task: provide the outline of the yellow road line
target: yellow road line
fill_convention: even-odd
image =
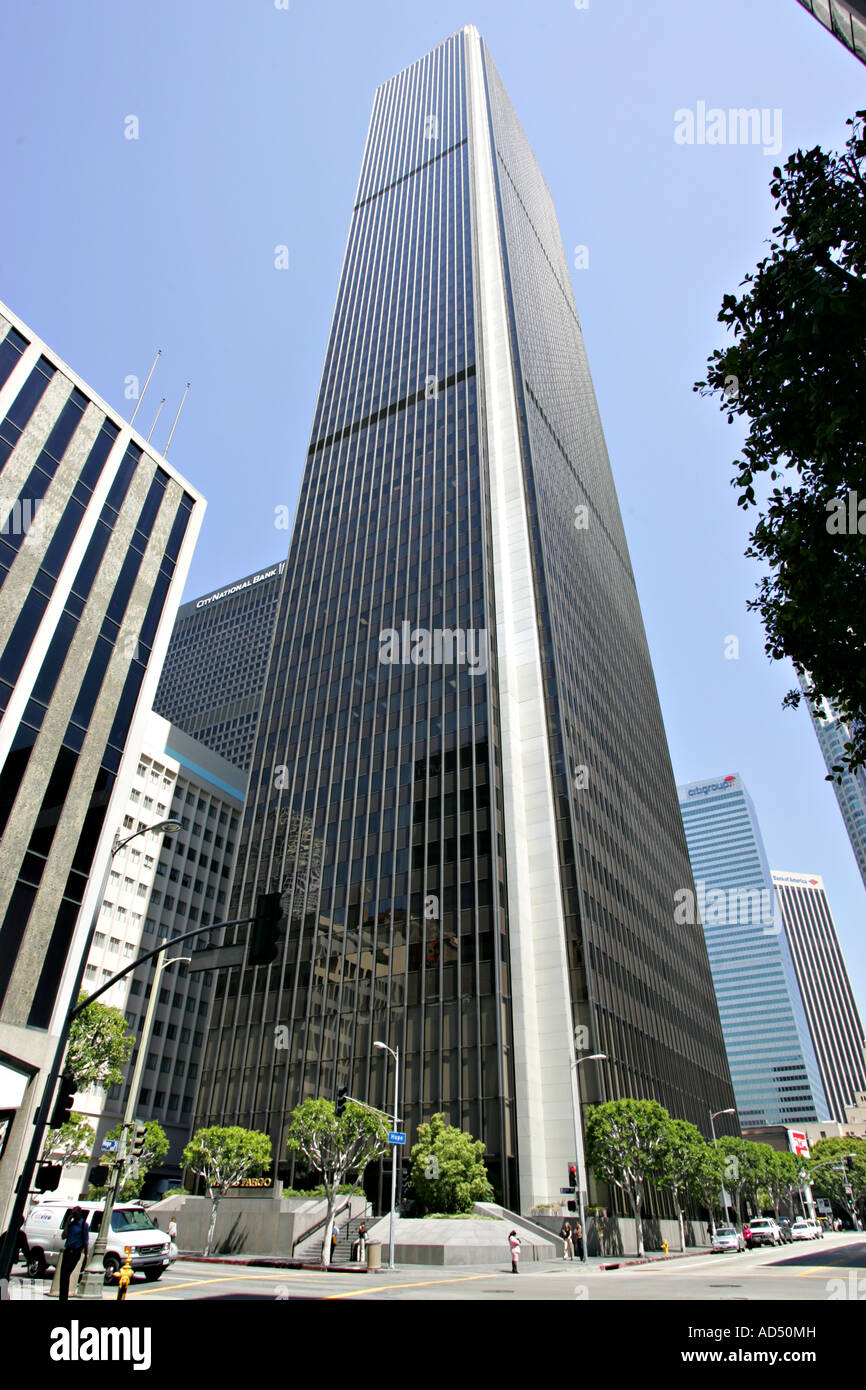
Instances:
[[[325,1296],[325,1301],[353,1297],[362,1295],[388,1291],[473,1281],[493,1277],[497,1277],[503,1273],[502,1271],[490,1271],[492,1272],[471,1276],[465,1276],[408,1283],[399,1283],[390,1285],[359,1289]]]
[[[221,1276],[215,1275],[206,1278],[182,1283],[162,1285],[161,1290],[155,1282],[151,1287],[142,1287],[130,1288],[127,1294],[144,1295],[168,1290],[182,1289],[210,1283],[236,1280],[240,1281],[264,1278],[283,1279],[291,1275],[298,1277],[303,1277],[310,1274],[316,1274],[315,1270],[270,1270],[263,1268],[254,1273],[239,1273]]]

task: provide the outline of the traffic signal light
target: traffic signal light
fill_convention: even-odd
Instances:
[[[69,1121],[72,1111],[76,1087],[75,1078],[71,1072],[65,1071],[61,1076],[49,1123],[51,1128],[59,1128]]]
[[[132,1157],[139,1160],[143,1157],[147,1135],[146,1125],[142,1122],[137,1122],[134,1127],[132,1139]]]
[[[568,1186],[572,1188],[577,1188],[577,1168],[576,1164],[569,1164],[568,1173],[569,1173],[568,1182]]]
[[[345,1111],[346,1101],[348,1094],[348,1087],[339,1087],[337,1093],[337,1097],[335,1107],[335,1115],[337,1119],[341,1119]]]
[[[401,1199],[407,1199],[410,1182],[410,1175],[408,1167],[402,1167],[400,1175],[400,1191]]]
[[[37,1170],[35,1177],[35,1189],[40,1192],[56,1191],[59,1185],[63,1169],[61,1164],[42,1164]]]
[[[106,1185],[109,1177],[109,1169],[108,1165],[96,1165],[90,1171],[89,1181],[92,1186],[97,1187],[101,1187]]]
[[[252,930],[249,963],[253,965],[267,965],[274,961],[278,953],[279,930],[285,915],[281,906],[281,892],[258,894]]]

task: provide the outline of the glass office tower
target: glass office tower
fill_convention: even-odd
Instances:
[[[686,784],[679,788],[680,805],[698,894],[693,908],[703,924],[741,1126],[746,1127],[815,1122],[830,1116],[788,940],[785,932],[753,803],[739,775]],[[691,905],[683,898],[681,916]]]
[[[393,1061],[374,1042],[401,1049],[401,1124],[409,1135],[436,1110],[484,1141],[492,1179],[510,1205],[556,1200],[575,1154],[574,1052],[604,1051],[608,1061],[579,1068],[583,1099],[650,1096],[708,1129],[708,1112],[734,1103],[701,927],[674,925],[674,890],[692,882],[669,756],[631,567],[552,199],[484,43],[470,26],[380,87],[375,96],[281,598],[250,783],[233,912],[251,912],[256,892],[281,887],[289,921],[281,954],[272,967],[226,971],[218,985],[196,1122],[248,1124],[271,1132],[280,1176],[292,1176],[285,1149],[287,1115],[298,1102],[347,1084],[353,1096],[385,1109],[393,1103]],[[275,1029],[288,1024],[289,1048],[274,1048]]]
[[[861,767],[853,772],[847,770],[834,776],[832,784],[863,882],[866,887],[866,768]],[[824,698],[816,704],[807,697],[805,701],[829,774],[836,766],[841,767],[845,748],[852,738],[851,730],[830,701]],[[799,679],[804,695],[808,687],[808,680],[801,675]]]

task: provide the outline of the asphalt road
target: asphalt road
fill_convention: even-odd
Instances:
[[[822,1301],[866,1299],[866,1236],[841,1233],[820,1241],[733,1254],[700,1255],[613,1270],[565,1262],[525,1263],[517,1277],[511,1274],[506,1260],[501,1269],[427,1269],[417,1266],[375,1273],[326,1273],[322,1271],[271,1269],[181,1259],[155,1284],[136,1277],[126,1298],[137,1304],[189,1301],[427,1301],[655,1301],[686,1300],[711,1301]],[[50,1279],[32,1281],[21,1275],[12,1288],[13,1298],[42,1299],[50,1286]],[[115,1299],[114,1291],[106,1287],[105,1299]]]

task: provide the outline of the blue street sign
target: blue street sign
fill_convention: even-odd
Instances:
[[[115,1139],[104,1139],[101,1146],[102,1152],[113,1153],[117,1151],[118,1145],[118,1141]]]
[[[560,1187],[560,1193],[563,1194],[573,1195],[576,1192],[576,1188],[572,1187]]]
[[[391,1131],[388,1135],[388,1142],[396,1144],[405,1144],[406,1140],[406,1134],[401,1132]]]

